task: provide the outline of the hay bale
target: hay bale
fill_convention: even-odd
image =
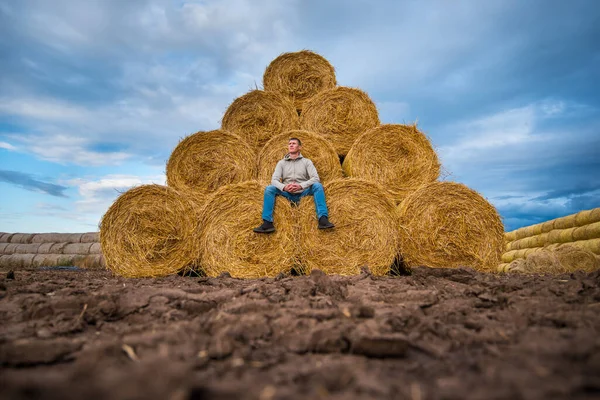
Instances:
[[[318,268],[328,274],[352,275],[360,273],[361,267],[368,266],[373,275],[383,275],[389,272],[390,268],[398,254],[398,220],[397,209],[392,197],[379,185],[373,182],[355,178],[335,180],[324,186],[330,218],[335,225],[335,229],[319,230],[313,199],[309,197],[303,198],[300,204],[298,220],[300,227],[299,237],[301,270],[306,273]]]
[[[513,231],[504,233],[504,237],[505,241],[509,243],[515,240],[516,240],[516,232],[514,229]]]
[[[420,188],[411,194],[399,205],[400,217],[400,225],[401,253],[405,261],[410,265],[424,265],[432,267],[453,268],[461,266],[469,266],[482,271],[494,271],[501,258],[502,252],[504,227],[496,209],[478,193],[462,184],[451,182],[434,182]]]
[[[15,268],[29,268],[33,266],[32,262],[35,255],[33,254],[11,254],[9,255],[4,255],[0,256],[0,264],[2,267]]]
[[[4,234],[0,235],[0,243],[10,243],[10,238],[15,234],[13,233],[2,233]]]
[[[53,243],[48,252],[50,254],[61,254],[63,253],[63,249],[69,244],[68,242],[64,242],[62,243]]]
[[[207,201],[200,218],[200,233],[197,241],[202,247],[200,265],[206,274],[213,277],[228,271],[233,277],[244,278],[274,277],[282,272],[287,273],[293,268],[297,256],[294,223],[295,219],[289,200],[277,197],[274,215],[275,233],[267,235],[254,233],[252,229],[262,224],[261,213],[265,186],[255,181],[248,181],[243,183],[228,185],[216,191]]]
[[[16,253],[16,248],[21,244],[15,243],[10,243],[5,246],[4,251],[5,254],[12,254]]]
[[[227,184],[242,182],[251,179],[255,176],[255,169],[256,155],[251,146],[244,144],[244,140],[234,134],[220,130],[204,132],[198,132],[187,137],[178,144],[172,153],[167,163],[166,170],[167,183],[169,187],[185,193],[186,196],[200,204],[204,201],[206,195]]]
[[[593,239],[589,239],[587,240],[575,241],[567,244],[572,245],[587,250],[595,254],[599,255],[600,253],[600,238],[595,238]],[[551,246],[553,246],[557,247],[561,244],[555,244]]]
[[[525,259],[521,258],[514,260],[510,263],[505,266],[504,272],[509,273],[523,273],[527,272],[526,267],[526,263]]]
[[[516,239],[521,239],[529,237],[534,235],[534,229],[532,226],[529,226],[521,228],[517,230],[516,231]]]
[[[398,203],[408,194],[424,184],[435,181],[440,176],[440,163],[436,153],[427,137],[415,125],[385,124],[369,130],[357,138],[344,160],[342,167],[347,176],[360,178],[377,182],[390,192]]]
[[[567,216],[555,219],[554,225],[554,229],[565,229],[574,227],[576,222],[576,214],[572,214]]]
[[[51,248],[56,244],[54,243],[39,243],[39,248],[38,246],[37,254],[47,254],[51,253]]]
[[[302,143],[302,155],[312,161],[316,168],[321,182],[324,183],[337,179],[342,178],[342,171],[338,157],[334,148],[326,139],[314,133],[300,130],[292,130],[276,136],[269,141],[259,153],[257,166],[258,174],[258,181],[262,183],[269,184],[277,162],[282,159],[287,152],[287,145],[290,137],[296,137],[300,139]]]
[[[63,248],[62,253],[65,254],[73,254],[88,255],[91,247],[93,243],[69,243]]]
[[[80,268],[85,269],[106,269],[106,265],[104,259],[104,257],[100,254],[92,254],[73,260],[73,265]]]
[[[554,228],[554,220],[549,220],[551,221],[547,221],[541,224],[542,228],[542,233],[547,233],[553,230]]]
[[[583,236],[583,239],[577,239],[580,240],[586,240],[591,239],[600,238],[600,222],[595,222],[589,224],[581,228],[585,228],[585,232]]]
[[[15,234],[10,237],[10,243],[23,244],[27,244],[31,243],[32,237],[33,239],[34,234],[18,233]]]
[[[598,264],[594,253],[580,247],[568,244],[564,244],[551,251],[556,258],[562,268],[561,268],[560,272],[573,272],[578,270],[582,270],[586,272],[592,272],[600,269],[600,265]]]
[[[37,254],[40,244],[38,243],[32,243],[28,244],[17,244],[13,252],[13,253],[18,254]]]
[[[279,93],[259,90],[253,90],[235,100],[227,109],[222,120],[222,129],[238,135],[242,138],[243,142],[253,147],[257,152],[273,137],[290,130],[299,129],[299,118],[292,101]]]
[[[90,232],[82,234],[80,241],[82,243],[94,243],[99,242],[99,232]]]
[[[345,87],[337,87],[319,93],[306,102],[300,120],[301,129],[311,131],[321,135],[332,143],[338,155],[345,156],[348,152],[356,139],[367,130],[377,127],[380,123],[377,110],[375,105],[366,93],[358,89]]]
[[[285,53],[280,55],[269,64],[264,73],[263,78],[263,85],[265,90],[278,92],[284,95],[293,101],[295,108],[299,111],[303,110],[304,103],[309,99],[321,91],[333,88],[337,85],[334,67],[323,57],[311,51],[303,50],[304,51]]]
[[[521,250],[512,250],[510,251],[504,252],[501,257],[501,261],[504,263],[509,263],[516,259],[521,257],[517,257],[517,253]]]
[[[73,266],[76,259],[82,258],[82,255],[72,254],[36,254],[32,262],[32,266],[38,266],[36,267],[45,266],[49,267],[60,266]]]
[[[197,205],[172,188],[158,185],[142,185],[121,194],[102,217],[100,228],[100,237],[102,248],[108,267],[115,273],[127,277],[139,277],[164,276],[175,273],[187,267],[194,267],[199,251],[194,235],[196,225]]]
[[[35,234],[30,243],[77,243],[81,242],[82,233],[44,233],[42,234]]]
[[[9,243],[0,243],[0,254],[5,254],[5,248],[11,244]]]
[[[98,242],[94,243],[93,243],[89,250],[89,254],[101,254],[101,244]]]
[[[561,266],[558,260],[551,250],[544,249],[539,251],[534,252],[526,257],[525,262],[525,271],[529,273],[561,273]]]

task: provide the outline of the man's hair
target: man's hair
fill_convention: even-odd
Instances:
[[[301,140],[295,137],[293,137],[288,140],[290,141],[294,140],[297,141],[299,146],[302,146]]]

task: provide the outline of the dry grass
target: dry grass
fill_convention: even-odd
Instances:
[[[281,197],[277,197],[274,215],[275,233],[269,234],[254,234],[253,229],[262,223],[261,216],[264,190],[265,186],[255,181],[249,181],[243,183],[228,185],[218,190],[208,199],[200,220],[200,233],[199,242],[202,248],[201,267],[207,275],[213,277],[228,271],[233,277],[246,278],[273,277],[282,272],[289,272],[294,265],[296,258],[295,218],[289,201]]]
[[[302,143],[302,155],[312,161],[316,168],[321,182],[325,183],[342,177],[342,172],[339,160],[334,148],[327,140],[316,134],[308,131],[294,130],[279,135],[271,139],[263,148],[259,154],[258,159],[258,179],[260,182],[270,184],[272,175],[278,161],[282,159],[287,152],[287,145],[290,137],[294,137],[299,138]]]
[[[496,270],[502,254],[504,228],[496,209],[478,193],[462,184],[450,182],[435,182],[424,186],[412,193],[399,205],[401,250],[404,261],[410,266],[423,265],[433,267],[452,268],[467,266],[483,271],[491,272]]]
[[[345,156],[358,136],[370,129],[377,127],[380,123],[377,110],[375,105],[366,93],[358,89],[345,87],[337,87],[319,93],[306,102],[301,116],[300,123],[300,128],[320,134],[332,143],[338,155]]]
[[[440,164],[437,155],[428,138],[413,125],[386,124],[369,130],[358,137],[345,158],[343,164],[343,169],[347,176],[366,179],[379,183],[399,202],[412,192],[422,185],[435,181],[440,176]]]
[[[197,205],[172,188],[158,185],[144,185],[132,189],[120,195],[103,216],[100,227],[100,240],[107,267],[116,274],[127,277],[146,277],[165,276],[195,265],[195,261],[199,255],[199,250],[193,237],[196,224]]]
[[[313,199],[309,197],[303,198],[299,207],[300,240],[302,269],[306,274],[315,268],[329,274],[351,275],[360,273],[361,267],[368,266],[371,272],[376,275],[387,274],[397,255],[398,243],[398,222],[397,211],[393,198],[376,183],[358,179],[351,178],[337,180],[324,185],[330,220],[335,224],[335,228],[327,230],[319,230]]]
[[[335,71],[332,65],[323,57],[311,51],[303,50],[303,51],[287,53],[282,54],[272,61],[265,71],[263,78],[263,85],[265,90],[279,92],[292,100],[296,109],[301,111],[305,102],[316,94],[324,90],[332,88],[336,86],[336,82]]]
[[[250,145],[258,152],[269,139],[283,132],[299,128],[299,118],[292,101],[278,93],[259,90],[253,90],[235,100],[227,109],[222,120],[222,129],[239,135],[245,143]]]
[[[566,272],[571,272],[579,270],[587,272],[592,272],[600,269],[600,265],[597,261],[596,256],[592,252],[582,248],[568,244],[563,244],[552,251],[562,268],[557,271],[552,270],[551,272],[559,273]]]
[[[255,175],[256,152],[237,135],[221,130],[198,132],[183,139],[173,151],[167,163],[166,172],[168,186],[185,193],[188,198],[193,199],[198,198],[199,203],[203,201],[206,195],[225,185],[253,179]]]

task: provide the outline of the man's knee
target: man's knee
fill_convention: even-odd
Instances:
[[[320,182],[316,182],[312,184],[313,191],[321,191],[323,190],[323,186]]]
[[[277,194],[278,189],[277,188],[277,187],[273,185],[270,185],[265,188],[265,193],[270,194]]]

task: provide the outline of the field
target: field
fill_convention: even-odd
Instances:
[[[238,280],[225,275],[217,278],[172,276],[154,279],[123,279],[106,271],[67,269],[14,271],[14,275],[3,269],[0,279],[0,398],[23,399],[308,399],[331,398],[461,399],[470,398],[500,399],[599,398],[600,389],[600,272],[544,276],[482,274],[470,269],[415,269],[411,276],[373,277],[366,271],[354,277],[328,276],[317,271],[310,276],[280,276],[274,279]]]

